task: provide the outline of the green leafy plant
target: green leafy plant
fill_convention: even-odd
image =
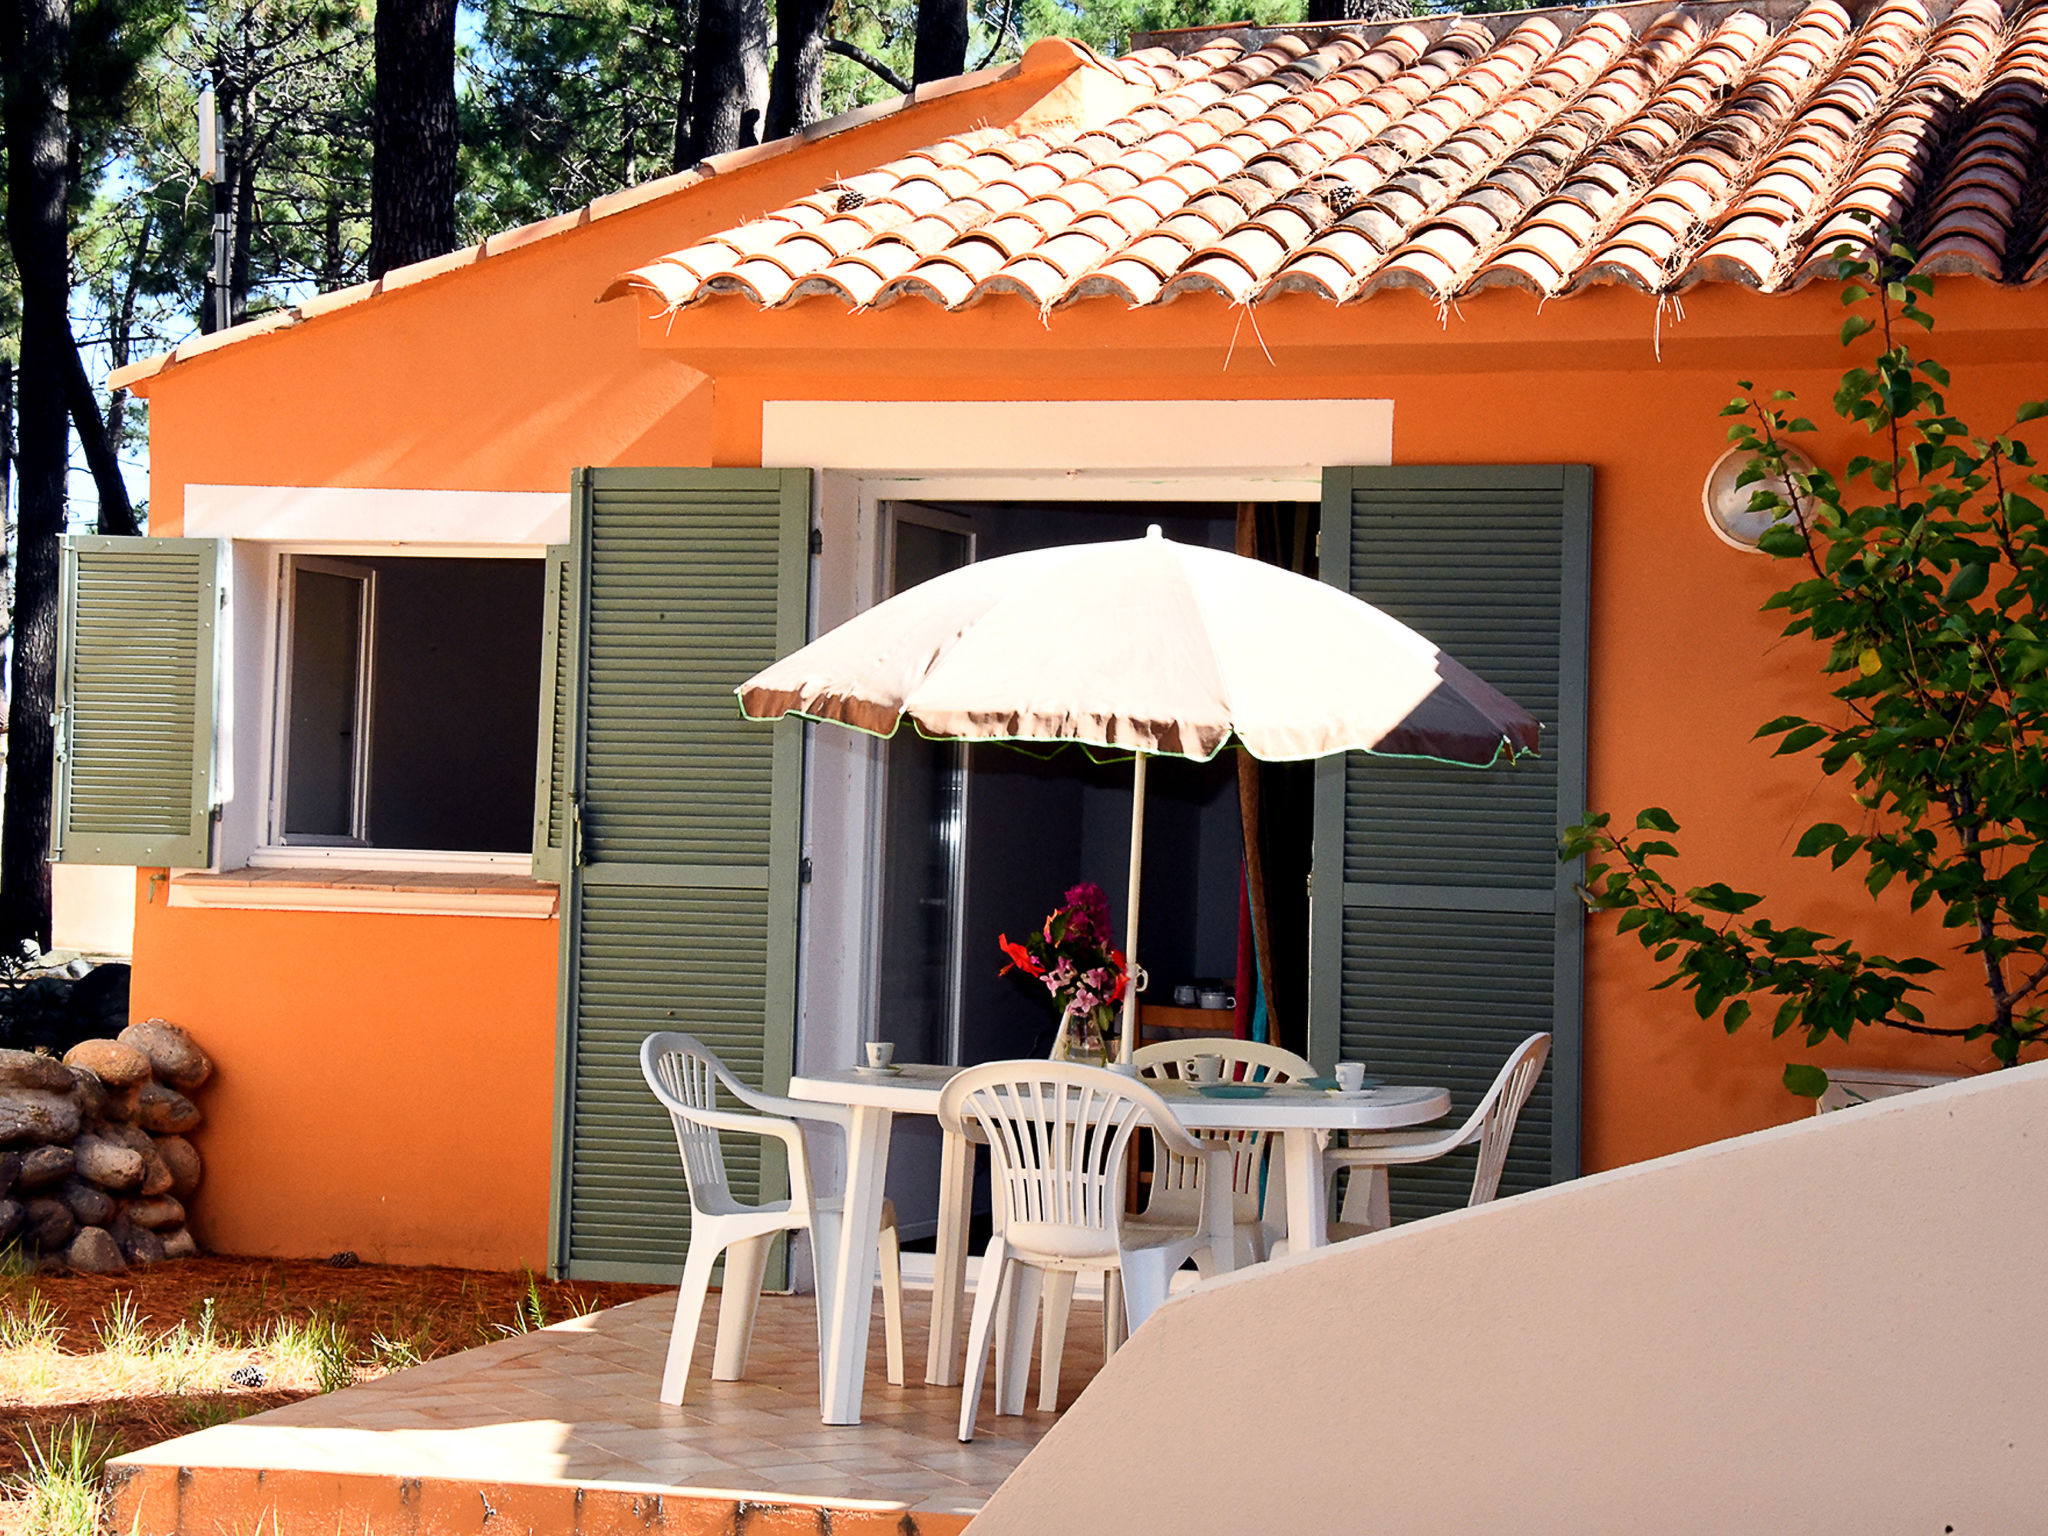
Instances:
[[[1846,777],[1862,816],[1853,826],[1821,821],[1803,830],[1794,854],[1855,872],[1873,897],[1899,883],[1915,911],[1932,906],[1986,986],[1986,1004],[1967,1017],[1930,1020],[1919,1005],[1935,960],[1884,955],[1806,926],[1780,925],[1757,911],[1764,898],[1717,882],[1681,887],[1663,871],[1676,854],[1677,819],[1659,807],[1640,812],[1630,833],[1600,812],[1565,833],[1562,855],[1590,859],[1582,892],[1591,911],[1609,913],[1671,972],[1658,986],[1689,989],[1696,1012],[1734,1032],[1767,1006],[1774,1037],[1801,1030],[1809,1048],[1867,1025],[1987,1044],[1996,1060],[2009,1065],[2048,1036],[2048,844],[2048,524],[2041,495],[2048,483],[2016,428],[2048,414],[2048,401],[2023,402],[2001,433],[1979,437],[1947,407],[1948,371],[1907,344],[1911,326],[1932,331],[1931,280],[1914,274],[1915,252],[1894,239],[1868,256],[1841,247],[1845,347],[1879,344],[1876,356],[1845,371],[1833,408],[1874,438],[1874,451],[1851,456],[1839,477],[1794,451],[1791,439],[1817,431],[1788,390],[1762,394],[1747,381],[1727,408],[1731,441],[1752,456],[1740,482],[1752,486],[1751,510],[1776,517],[1759,547],[1797,572],[1764,606],[1786,615],[1785,635],[1811,637],[1836,708],[1828,720],[1785,714],[1758,729],[1781,756],[1813,753],[1824,776]],[[1819,1068],[1795,1063],[1784,1076],[1791,1091],[1817,1096],[1827,1085]]]

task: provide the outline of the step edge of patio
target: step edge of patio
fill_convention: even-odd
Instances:
[[[965,1512],[922,1509],[899,1502],[625,1482],[541,1478],[510,1480],[378,1472],[184,1462],[149,1449],[107,1462],[102,1530],[114,1536],[385,1536],[733,1536],[957,1536],[973,1517]]]

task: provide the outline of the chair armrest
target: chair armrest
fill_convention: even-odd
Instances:
[[[1349,1146],[1328,1148],[1323,1155],[1326,1167],[1382,1166],[1431,1160],[1457,1150],[1474,1138],[1465,1136],[1458,1127],[1452,1130],[1430,1129],[1364,1133],[1352,1132]]]
[[[852,1112],[848,1106],[814,1101],[800,1100],[766,1093],[742,1082],[721,1066],[716,1069],[719,1082],[734,1097],[762,1113],[788,1119],[802,1119],[832,1124],[843,1130],[850,1129]]]
[[[1213,1144],[1204,1141],[1189,1133],[1170,1113],[1168,1118],[1148,1114],[1143,1123],[1152,1133],[1159,1144],[1179,1157],[1191,1160],[1204,1159],[1214,1148]],[[1226,1170],[1225,1181],[1230,1179]]]
[[[656,1093],[663,1108],[675,1118],[721,1132],[768,1137],[781,1140],[797,1153],[802,1151],[801,1128],[784,1117],[718,1110],[703,1110],[682,1105],[665,1093]]]

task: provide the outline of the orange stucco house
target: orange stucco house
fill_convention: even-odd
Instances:
[[[1819,698],[1814,657],[1758,610],[1779,573],[1715,537],[1701,503],[1739,376],[1826,400],[1844,363],[1828,255],[1860,210],[1904,226],[1923,250],[1958,413],[1982,422],[2042,389],[2048,334],[2041,186],[2048,12],[1970,0],[1625,6],[1311,31],[1172,34],[1116,61],[1042,41],[1017,64],[940,85],[188,345],[118,376],[151,403],[151,542],[73,541],[58,858],[137,866],[134,1009],[189,1026],[216,1057],[197,1230],[216,1250],[665,1276],[681,1254],[681,1192],[666,1128],[639,1087],[632,1046],[653,1027],[691,1028],[771,1087],[799,1064],[845,1065],[864,1036],[963,1059],[1030,1048],[1029,1002],[994,982],[996,929],[1031,922],[1077,877],[1118,888],[1121,775],[1076,763],[739,721],[729,690],[770,658],[933,570],[1012,548],[1167,530],[1318,571],[1406,618],[1544,718],[1542,766],[1494,776],[1337,761],[1266,781],[1276,1031],[1325,1063],[1344,1053],[1473,1093],[1529,1027],[1559,1040],[1510,1177],[1525,1184],[1637,1160],[1801,1114],[1778,1081],[1792,1044],[1703,1026],[1625,939],[1582,921],[1553,837],[1583,806],[1672,808],[1695,868],[1893,951],[1942,952],[1938,929],[1790,857],[1793,835],[1843,791],[1750,738],[1756,724]],[[1236,975],[1244,825],[1229,764],[1159,776],[1145,908],[1159,985]],[[1977,1071],[1975,1048],[1867,1036],[1822,1063]],[[891,1174],[914,1186],[925,1152],[909,1137]]]

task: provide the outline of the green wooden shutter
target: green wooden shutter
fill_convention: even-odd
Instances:
[[[568,778],[569,716],[573,701],[568,645],[574,626],[570,607],[574,596],[568,544],[547,548],[544,593],[540,704],[536,761],[536,786],[532,850],[532,874],[535,879],[560,883],[566,876],[569,820]]]
[[[670,1124],[643,1084],[636,1055],[645,1034],[674,1027],[702,1037],[740,1077],[778,1093],[788,1084],[793,1052],[802,747],[801,724],[745,722],[732,692],[737,684],[805,640],[810,484],[808,471],[587,469],[575,477],[570,663],[574,684],[564,813],[575,816],[564,913],[554,1250],[557,1270],[588,1279],[674,1280],[689,1236],[685,1186]],[[740,1198],[772,1198],[786,1190],[786,1171],[756,1138],[726,1138],[726,1153]]]
[[[70,536],[62,547],[52,857],[70,863],[202,867],[209,863],[213,790],[216,650],[220,607],[218,542],[207,539]]]
[[[1590,471],[1582,466],[1448,466],[1326,469],[1321,538],[1322,576],[1422,632],[1545,723],[1539,758],[1485,771],[1351,754],[1318,764],[1311,961],[1311,1045],[1318,1062],[1357,1058],[1389,1080],[1448,1084],[1459,1117],[1469,1112],[1517,1042],[1538,1029],[1555,1034],[1549,1065],[1518,1126],[1501,1192],[1525,1190],[1578,1173],[1582,909],[1575,892],[1579,871],[1556,860],[1558,832],[1581,814],[1584,805]],[[1402,1220],[1463,1205],[1470,1192],[1472,1152],[1393,1175],[1394,1215]]]

